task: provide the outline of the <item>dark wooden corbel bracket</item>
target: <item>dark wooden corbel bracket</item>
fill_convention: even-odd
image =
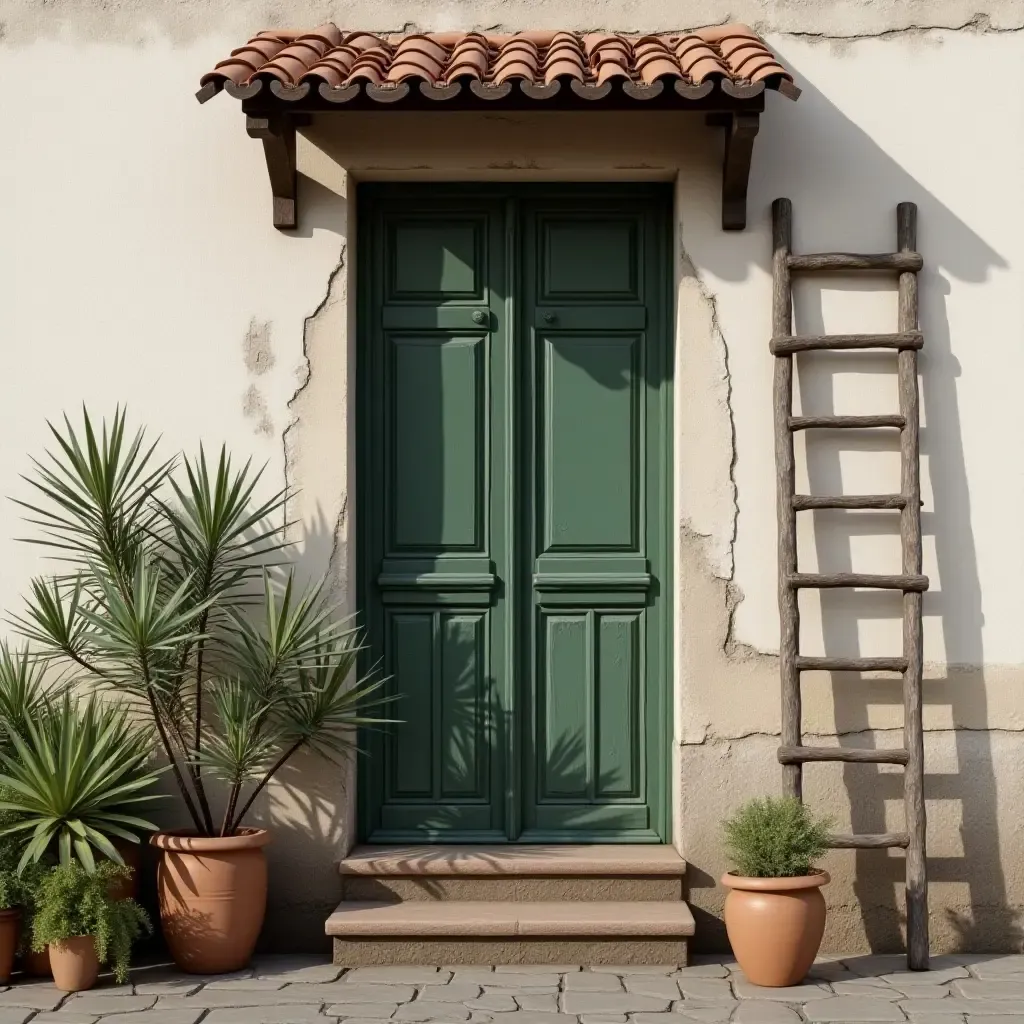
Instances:
[[[710,114],[707,119],[707,124],[724,128],[725,134],[722,186],[722,230],[736,231],[745,229],[747,220],[747,192],[754,141],[759,129],[759,113],[732,112]]]
[[[296,127],[301,123],[308,123],[308,119],[296,115],[275,113],[267,116],[246,116],[246,129],[249,136],[262,141],[273,197],[273,223],[276,228],[283,229],[293,228],[297,226],[296,195],[297,172],[296,167]]]

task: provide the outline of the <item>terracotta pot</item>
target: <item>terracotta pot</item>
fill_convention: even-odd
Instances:
[[[271,838],[266,830],[244,829],[230,838],[205,838],[186,832],[156,834],[150,842],[163,852],[156,877],[162,929],[172,957],[181,969],[196,974],[228,973],[243,968],[251,958],[264,920],[267,889],[267,867],[263,848]]]
[[[0,910],[0,984],[8,984],[12,972],[20,934],[20,927],[22,914],[20,909]]]
[[[96,982],[99,971],[99,964],[93,936],[87,935],[68,938],[62,941],[49,943],[49,953],[55,987],[65,992],[76,992],[92,988]]]
[[[825,871],[816,871],[812,875],[780,878],[748,878],[726,873],[720,881],[730,890],[725,905],[725,921],[732,950],[747,979],[758,986],[783,987],[797,984],[804,978],[814,962],[823,936],[826,914],[826,906],[820,888],[831,880]]]
[[[41,952],[29,951],[24,955],[23,962],[25,971],[28,975],[36,977],[51,977],[52,971],[50,960],[49,949],[48,947]]]
[[[141,845],[121,840],[115,840],[113,844],[131,873],[130,877],[117,879],[108,889],[111,898],[118,900],[129,898],[136,899],[138,891],[138,877],[141,860]]]

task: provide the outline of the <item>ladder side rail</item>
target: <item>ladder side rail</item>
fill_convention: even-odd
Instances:
[[[927,970],[929,962],[929,935],[926,858],[926,811],[923,792],[924,770],[922,707],[923,644],[922,633],[922,592],[909,590],[903,594],[903,652],[908,664],[904,677],[904,748],[909,754],[904,776],[904,803],[908,842],[906,852],[906,897],[908,966],[913,970]],[[916,349],[902,349],[898,355],[898,381],[900,412],[906,420],[901,435],[901,490],[907,501],[901,514],[902,573],[920,575],[922,570],[922,547],[920,509],[920,480],[918,359]],[[898,291],[898,331],[907,332],[918,330],[918,280],[914,271],[900,273]],[[917,244],[917,206],[912,203],[901,203],[897,208],[897,247],[902,252],[914,252]]]
[[[781,745],[791,747],[800,746],[802,741],[800,674],[797,668],[800,621],[798,592],[788,585],[788,580],[797,570],[797,516],[792,504],[795,491],[795,463],[793,434],[789,427],[793,404],[794,356],[790,353],[777,353],[775,357],[773,389],[773,407],[776,465],[778,536],[778,597],[780,624]],[[793,322],[791,278],[789,260],[792,243],[792,205],[789,199],[779,198],[772,204],[773,244],[773,297],[772,334],[774,338],[791,335]],[[802,800],[802,764],[782,765],[783,791],[786,796]]]

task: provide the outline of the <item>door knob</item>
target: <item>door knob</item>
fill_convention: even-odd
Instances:
[[[549,324],[553,324],[556,322],[557,318],[556,314],[549,312],[543,314],[543,319],[544,323]]]
[[[484,324],[487,318],[486,313],[481,310],[473,310],[472,317],[473,322],[479,325]]]

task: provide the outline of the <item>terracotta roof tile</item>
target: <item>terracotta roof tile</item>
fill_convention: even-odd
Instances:
[[[270,82],[273,94],[283,99],[298,99],[313,91],[334,102],[344,102],[363,92],[381,102],[406,95],[411,85],[433,99],[447,99],[467,83],[476,95],[506,95],[516,83],[530,98],[553,96],[561,82],[585,98],[602,98],[618,83],[633,97],[674,85],[684,95],[703,85],[701,96],[718,82],[750,88],[761,83],[795,99],[799,92],[789,74],[761,38],[745,25],[717,26],[686,33],[629,36],[615,33],[578,34],[566,31],[530,31],[513,34],[454,32],[384,36],[358,31],[345,33],[331,22],[310,30],[269,30],[260,32],[201,78],[198,98],[204,101],[226,86],[237,95],[252,95],[259,82]]]

